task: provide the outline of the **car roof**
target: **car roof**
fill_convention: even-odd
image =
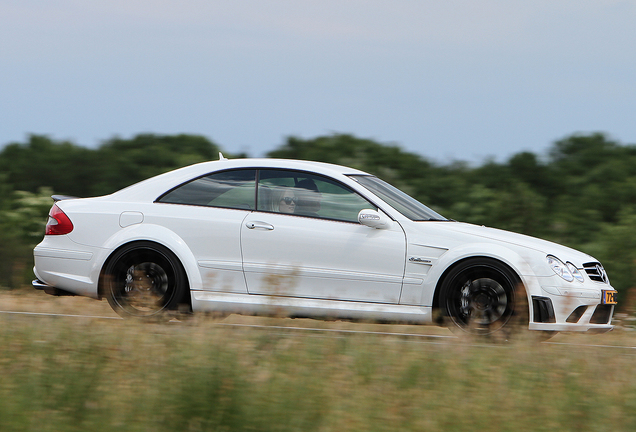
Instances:
[[[347,175],[369,175],[368,173],[352,168],[338,165],[320,162],[285,159],[251,158],[243,159],[228,159],[198,163],[161,174],[130,186],[114,193],[110,197],[126,201],[132,200],[137,201],[153,200],[171,188],[195,178],[212,172],[230,169],[247,168],[289,169],[307,171],[336,178],[341,178]]]

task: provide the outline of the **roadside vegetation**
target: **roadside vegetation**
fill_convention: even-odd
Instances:
[[[0,315],[0,429],[4,432],[35,430],[40,431],[339,431],[595,431],[636,430],[636,363],[633,350],[609,346],[633,344],[633,336],[623,331],[601,336],[604,348],[531,342],[521,339],[508,345],[483,341],[411,338],[375,334],[329,333],[224,326],[200,316],[184,323],[146,324],[131,321]],[[570,337],[569,342],[594,343],[596,336]],[[279,326],[296,325],[294,320],[278,320]],[[338,327],[340,323],[315,323],[319,326]]]
[[[545,155],[522,151],[503,162],[491,160],[475,166],[459,161],[443,164],[428,160],[425,156],[407,152],[395,146],[342,134],[306,139],[291,137],[266,156],[323,161],[355,167],[380,176],[446,216],[456,220],[505,229],[555,241],[585,251],[604,263],[614,286],[619,290],[619,311],[631,313],[636,309],[636,218],[636,145],[625,145],[598,134],[574,135],[555,142]],[[52,140],[45,136],[31,135],[26,142],[6,144],[0,152],[0,287],[14,289],[29,283],[32,276],[32,247],[42,239],[47,214],[52,202],[50,195],[54,193],[85,197],[107,194],[151,176],[193,163],[218,159],[219,146],[204,137],[189,135],[168,136],[145,134],[128,139],[112,138],[93,150],[69,142]],[[224,154],[228,157],[246,157],[241,155]]]

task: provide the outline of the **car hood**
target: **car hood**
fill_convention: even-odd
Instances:
[[[575,262],[578,266],[585,262],[595,261],[595,259],[589,255],[574,249],[549,241],[525,235],[494,228],[458,222],[439,222],[439,228],[449,233],[452,232],[458,234],[455,238],[463,236],[469,237],[473,241],[478,241],[480,238],[487,242],[503,243],[522,248],[529,248],[546,254],[552,254],[563,260],[569,260]],[[463,241],[468,241],[468,238],[464,238]]]

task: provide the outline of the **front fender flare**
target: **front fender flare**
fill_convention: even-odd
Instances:
[[[518,275],[525,287],[530,305],[532,295],[540,295],[541,291],[541,286],[531,267],[523,257],[513,250],[504,246],[487,243],[471,243],[473,244],[463,245],[449,250],[440,257],[427,276],[427,286],[424,290],[422,302],[423,305],[435,305],[435,301],[438,297],[440,287],[446,274],[454,267],[466,259],[477,257],[484,257],[494,259],[501,262],[508,267]]]

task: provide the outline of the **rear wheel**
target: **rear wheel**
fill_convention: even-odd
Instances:
[[[455,328],[467,333],[479,335],[500,334],[508,336],[513,328],[528,325],[528,308],[526,294],[520,279],[516,273],[503,264],[493,259],[487,258],[473,258],[465,261],[450,271],[442,283],[440,295],[440,305],[442,312],[449,320],[451,329]]]
[[[103,276],[104,289],[109,303],[118,314],[124,317],[148,318],[162,316],[167,310],[176,309],[183,300],[188,289],[187,278],[179,261],[171,251],[160,245],[150,242],[141,242],[125,246],[116,252],[107,264]]]

